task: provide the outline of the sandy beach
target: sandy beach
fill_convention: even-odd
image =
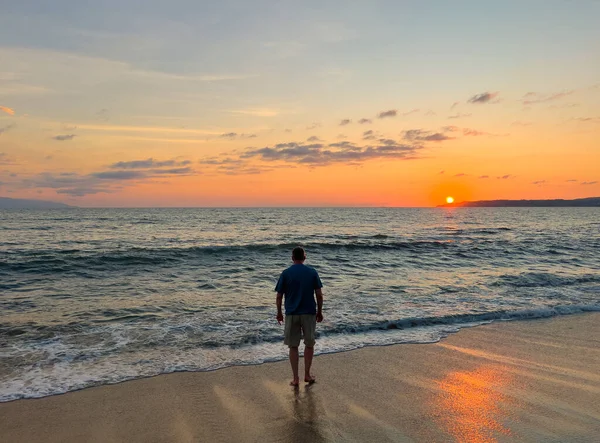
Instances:
[[[534,321],[502,322],[463,330],[436,344],[411,344],[367,348],[344,353],[317,356],[313,367],[318,383],[295,390],[288,385],[290,375],[287,361],[256,366],[234,367],[212,372],[170,374],[39,399],[23,400],[0,404],[0,442],[155,442],[272,441],[291,442],[358,441],[487,442],[491,441],[560,442],[597,442],[600,434],[600,312]]]

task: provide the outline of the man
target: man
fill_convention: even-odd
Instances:
[[[296,247],[292,253],[292,260],[294,264],[282,272],[275,289],[277,293],[276,301],[277,307],[277,319],[280,325],[284,319],[282,311],[282,301],[285,294],[285,333],[284,344],[289,345],[289,358],[293,373],[293,380],[289,383],[296,388],[299,384],[299,377],[298,373],[299,359],[298,348],[303,335],[305,347],[304,355],[305,373],[304,381],[310,384],[314,383],[315,379],[310,372],[314,351],[316,323],[323,321],[322,308],[323,303],[322,284],[316,270],[303,264],[306,258],[304,248]]]

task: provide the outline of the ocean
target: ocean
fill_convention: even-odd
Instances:
[[[48,396],[82,388],[177,371],[206,371],[233,365],[257,364],[286,358],[287,350],[282,343],[283,329],[275,319],[275,285],[280,272],[291,263],[291,249],[300,244],[307,249],[307,264],[318,270],[324,285],[324,322],[318,325],[317,354],[343,351],[373,345],[435,342],[460,329],[497,321],[539,318],[600,310],[600,210],[596,208],[453,208],[415,209],[385,208],[282,208],[240,209],[73,209],[0,211],[0,401]]]

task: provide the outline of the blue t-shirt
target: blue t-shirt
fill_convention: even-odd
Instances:
[[[314,295],[315,290],[323,286],[316,270],[303,264],[294,264],[283,271],[274,290],[285,295],[285,315],[291,315],[317,314],[316,303]]]

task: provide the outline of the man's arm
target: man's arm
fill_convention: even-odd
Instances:
[[[322,290],[323,289],[319,288],[315,290],[315,291],[317,303],[317,311],[316,318],[317,322],[322,322],[323,318],[322,310],[323,304],[323,295]]]
[[[282,310],[282,305],[283,293],[277,292],[276,300],[277,310],[277,321],[278,321],[280,325],[284,320]]]

